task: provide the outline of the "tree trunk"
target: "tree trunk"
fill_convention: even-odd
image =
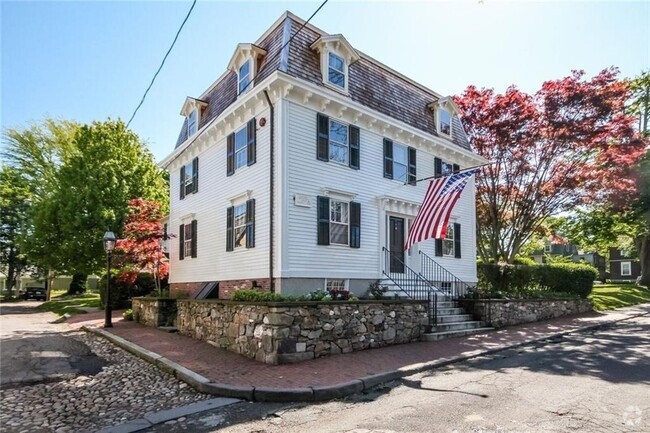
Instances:
[[[641,269],[640,284],[647,287],[650,287],[650,235],[646,235],[639,238],[637,244],[639,252],[640,264]]]

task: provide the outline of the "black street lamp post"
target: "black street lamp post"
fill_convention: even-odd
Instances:
[[[115,236],[112,231],[108,231],[104,234],[103,241],[104,249],[107,254],[107,273],[106,286],[105,309],[105,319],[104,328],[108,328],[112,327],[111,294],[111,277],[110,273],[111,257],[112,252],[115,248],[116,240]]]

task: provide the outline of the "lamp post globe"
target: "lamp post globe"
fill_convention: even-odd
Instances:
[[[107,255],[107,266],[106,285],[105,308],[105,319],[104,328],[109,328],[113,326],[112,323],[111,296],[111,277],[110,273],[111,257],[112,251],[114,250],[116,243],[116,238],[113,232],[109,230],[104,235],[103,239],[103,243],[104,249]]]

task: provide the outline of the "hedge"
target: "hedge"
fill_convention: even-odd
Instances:
[[[590,294],[593,287],[593,282],[598,276],[597,270],[590,265],[574,263],[566,263],[535,265],[518,265],[483,263],[478,263],[478,285],[480,292],[487,295],[492,294],[520,297],[532,292],[538,297],[540,292],[549,292],[550,297],[555,293],[572,294],[585,299]]]

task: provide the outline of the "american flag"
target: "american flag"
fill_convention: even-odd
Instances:
[[[414,244],[432,238],[443,238],[447,231],[447,227],[451,212],[459,198],[464,188],[472,176],[481,169],[474,169],[431,180],[422,204],[409,232],[404,249],[407,250]]]

